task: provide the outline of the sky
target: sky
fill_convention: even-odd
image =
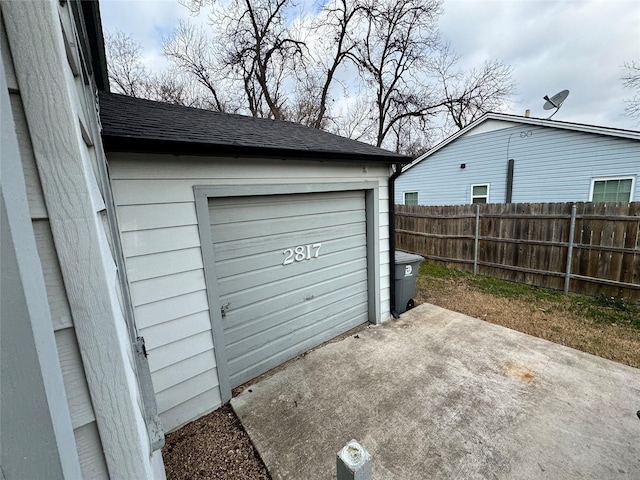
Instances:
[[[513,67],[513,77],[517,85],[514,100],[504,112],[523,116],[526,109],[530,109],[532,117],[547,118],[553,111],[543,110],[544,96],[551,96],[567,88],[571,93],[553,119],[615,128],[640,130],[640,120],[624,116],[625,100],[633,96],[633,92],[622,87],[623,63],[634,61],[640,64],[640,0],[444,0],[444,12],[439,21],[441,35],[461,57],[458,65],[466,70],[481,66],[484,61],[499,60]],[[103,28],[106,33],[118,30],[131,35],[142,45],[145,61],[150,68],[163,68],[166,64],[161,54],[162,39],[169,35],[180,19],[205,22],[205,15],[196,18],[176,0],[100,0]]]

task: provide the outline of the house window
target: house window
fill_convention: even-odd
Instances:
[[[488,203],[489,199],[489,184],[480,184],[476,185],[471,185],[471,204]]]
[[[592,178],[590,201],[595,202],[630,202],[632,198],[634,179],[633,177],[621,177],[617,178]]]
[[[418,205],[418,192],[404,192],[404,205]]]

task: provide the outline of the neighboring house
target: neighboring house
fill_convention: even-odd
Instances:
[[[165,478],[161,455],[163,436],[153,406],[153,396],[144,398],[149,372],[141,347],[136,349],[136,331],[127,308],[128,286],[116,272],[123,270],[117,229],[97,116],[96,89],[107,85],[98,4],[75,0],[1,1],[0,124],[1,139],[0,214],[1,259],[0,312],[1,369],[0,376],[0,470],[2,479]]]
[[[231,389],[299,354],[365,322],[379,323],[391,317],[389,176],[391,164],[407,162],[409,158],[362,143],[292,123],[225,114],[104,93],[99,96],[103,135],[112,182],[137,327],[145,339],[159,411],[168,432],[214,409],[231,398]]]
[[[502,114],[488,113],[418,158],[405,168],[396,182],[395,204],[446,205],[478,203],[499,203],[637,201],[640,197],[640,132]]]
[[[298,125],[178,107],[103,93],[100,99],[104,129],[101,133],[97,92],[108,88],[98,4],[92,1],[69,0],[7,1],[0,2],[0,99],[1,103],[0,234],[1,239],[0,330],[0,477],[4,480],[32,478],[63,479],[92,478],[163,479],[164,471],[160,450],[164,437],[155,402],[169,430],[216,408],[230,398],[232,387],[364,321],[378,323],[389,318],[393,309],[393,240],[391,164],[407,163],[409,158]]]

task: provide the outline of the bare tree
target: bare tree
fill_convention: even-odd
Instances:
[[[357,66],[364,82],[373,91],[373,100],[372,113],[376,123],[374,143],[380,147],[393,127],[402,122],[406,125],[412,124],[411,119],[419,119],[430,113],[433,108],[432,91],[422,77],[426,65],[425,61],[438,42],[436,27],[436,20],[441,11],[441,0],[408,0],[403,2],[369,0],[363,6],[363,19],[364,23],[361,27],[365,32],[357,44],[355,52],[347,54]]]
[[[330,120],[328,130],[336,134],[357,140],[366,141],[372,137],[373,127],[371,120],[371,112],[370,103],[364,96],[358,94],[351,98],[346,98],[347,101],[342,100],[343,105],[338,107],[336,112]]]
[[[215,110],[214,106],[211,102],[207,95],[202,93],[202,89],[189,78],[181,72],[170,69],[154,75],[150,77],[146,87],[144,97],[153,100],[193,107]]]
[[[182,22],[164,45],[164,53],[175,65],[175,72],[152,76],[139,64],[140,48],[120,49],[124,73],[121,83],[131,95],[144,95],[216,110],[248,113],[254,116],[289,120],[328,130],[399,151],[414,153],[429,145],[446,122],[450,128],[462,128],[488,110],[500,110],[514,91],[510,68],[499,61],[485,62],[483,66],[464,73],[457,68],[458,57],[440,42],[437,26],[443,0],[326,0],[319,11],[307,16],[295,10],[293,0],[181,0],[194,14],[209,6],[210,31]]]
[[[624,101],[628,104],[625,108],[625,115],[635,118],[640,118],[640,62],[632,61],[631,63],[625,62],[623,66],[625,72],[621,78],[623,81],[623,86],[633,91],[634,94],[633,98],[627,99]]]
[[[191,106],[210,106],[207,102],[203,101],[190,81],[179,72],[171,69],[156,73],[151,72],[144,64],[141,53],[142,49],[132,36],[116,30],[115,34],[106,34],[106,49],[109,78],[113,91],[135,97]]]
[[[463,72],[456,67],[460,57],[451,51],[449,45],[444,45],[434,63],[434,70],[439,81],[443,97],[442,102],[448,115],[448,120],[452,122],[455,129],[461,129],[487,112],[500,110],[513,95],[515,91],[515,84],[512,79],[512,68],[497,60],[491,61],[485,61],[481,68]]]
[[[357,26],[358,18],[363,12],[364,6],[360,0],[334,0],[327,2],[315,22],[311,23],[311,30],[317,33],[314,42],[317,53],[310,61],[311,66],[305,73],[314,80],[305,86],[305,90],[315,97],[314,104],[313,118],[309,118],[309,125],[319,129],[327,125],[327,118],[329,94],[332,86],[335,81],[338,70],[353,54],[356,48],[356,38],[353,33]]]
[[[231,69],[242,79],[243,87],[250,113],[255,116],[265,116],[277,119],[285,119],[288,96],[284,84],[288,80],[296,62],[302,60],[304,43],[290,35],[284,14],[292,5],[292,0],[233,0],[227,5],[220,5],[212,13],[211,18],[217,26],[224,26],[222,36],[226,41],[223,45],[221,58],[223,65]],[[194,12],[198,12],[207,5],[213,5],[216,1],[196,0],[185,0],[184,3]]]
[[[219,64],[216,58],[214,48],[216,44],[208,36],[204,30],[182,20],[171,36],[163,43],[163,51],[166,57],[172,60],[178,70],[195,78],[198,83],[202,85],[210,97],[209,103],[214,110],[223,112],[227,110],[226,99],[222,99],[219,91],[221,82]]]
[[[116,91],[123,94],[136,97],[144,96],[149,78],[150,74],[143,62],[141,53],[142,49],[141,45],[134,40],[132,36],[118,30],[114,34],[107,33],[105,37],[109,81]]]

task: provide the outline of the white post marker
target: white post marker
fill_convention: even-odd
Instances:
[[[372,464],[370,454],[355,440],[350,440],[337,454],[337,480],[371,480],[372,476]]]

